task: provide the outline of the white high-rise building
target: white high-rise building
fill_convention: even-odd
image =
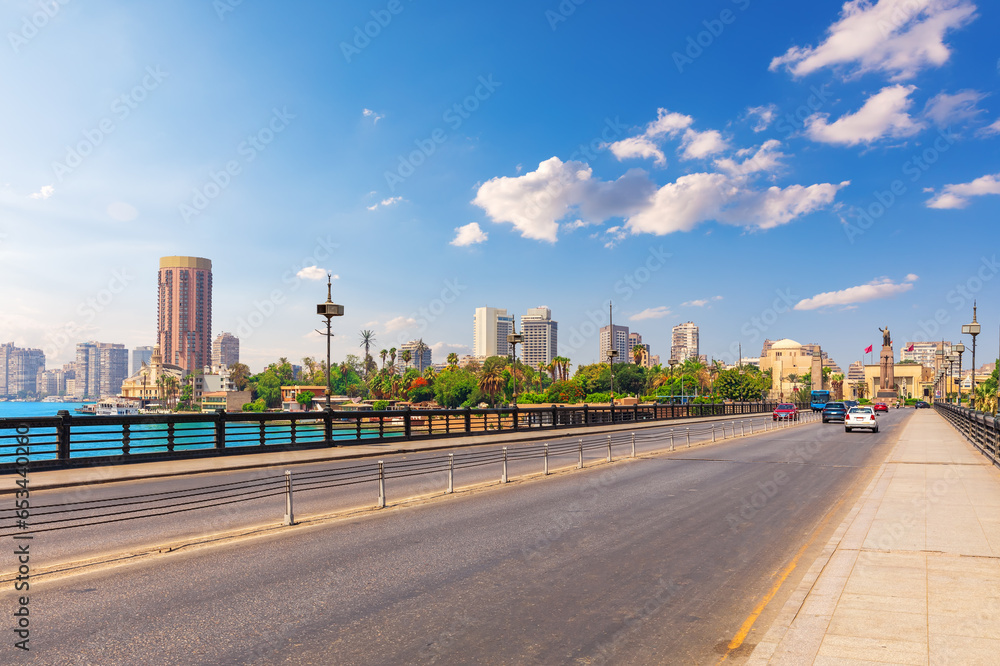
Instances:
[[[528,308],[526,315],[521,317],[521,331],[523,335],[522,352],[522,362],[533,369],[537,369],[539,365],[546,366],[558,355],[558,323],[552,319],[550,308],[543,306],[535,308]]]
[[[401,345],[397,353],[397,365],[399,373],[405,373],[405,370],[411,367],[416,369],[422,372],[433,365],[432,358],[432,349],[421,340],[413,340]],[[401,361],[402,351],[409,350],[411,355],[411,361],[407,364]]]
[[[628,326],[610,325],[600,329],[600,345],[598,362],[605,363],[609,362],[609,356],[608,352],[612,348],[618,352],[614,362],[617,363],[630,363],[633,361],[628,357],[629,343],[629,330]]]
[[[511,356],[511,346],[507,341],[507,335],[514,332],[514,315],[508,315],[506,309],[486,307],[481,307],[475,309],[473,355],[479,358],[484,358],[492,356]]]
[[[689,321],[672,327],[671,354],[671,358],[676,360],[681,363],[689,358],[699,359],[699,331],[698,326]]]

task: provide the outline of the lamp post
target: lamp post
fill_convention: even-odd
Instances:
[[[946,391],[943,386],[942,379],[944,376],[944,366],[946,355],[944,348],[944,341],[942,340],[939,347],[935,353],[939,385],[938,390],[946,401]]]
[[[672,357],[667,361],[671,368],[671,381],[674,377],[675,369],[678,363],[678,359]],[[672,392],[671,400],[672,404],[674,401],[673,397],[674,395]]]
[[[957,353],[953,351],[948,355],[949,367],[949,375],[951,382],[952,390],[954,390],[955,383],[954,376],[954,365],[957,360]]]
[[[972,374],[971,381],[970,408],[975,410],[975,397],[976,379],[975,375],[976,369],[975,357],[976,337],[981,331],[981,327],[976,318],[976,303],[974,300],[973,319],[971,324],[962,325],[962,334],[967,334],[972,336],[973,343],[972,348]]]
[[[331,291],[332,287],[332,274],[328,272],[328,293],[326,302],[317,305],[317,314],[326,319],[326,333],[317,330],[321,335],[325,335],[327,340],[326,388],[325,410],[331,410],[330,398],[331,388],[330,371],[331,373],[331,345],[330,341],[333,336],[331,332],[331,321],[333,316],[344,316],[344,306],[333,303]]]
[[[523,342],[523,334],[512,333],[507,335],[507,341],[512,347],[512,373],[514,381],[513,400],[515,407],[517,404],[517,385],[516,364],[517,360],[516,355],[516,345]]]
[[[962,355],[965,349],[964,344],[960,343],[955,343],[952,347],[953,352],[956,352],[958,356],[958,363],[959,367],[958,374],[959,379],[958,388],[957,404],[961,407],[961,386],[962,380],[961,376],[962,372]]]

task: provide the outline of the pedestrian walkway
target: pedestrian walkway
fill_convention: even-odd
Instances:
[[[1000,472],[936,412],[919,410],[910,418],[893,451],[750,656],[747,664],[1000,664]]]

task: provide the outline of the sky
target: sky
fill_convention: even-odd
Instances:
[[[241,359],[257,372],[275,359],[326,355],[314,304],[325,301],[327,272],[345,315],[334,320],[333,358],[361,353],[360,330],[376,331],[375,351],[422,337],[440,363],[449,352],[471,353],[475,307],[501,307],[518,316],[544,304],[559,323],[559,352],[575,365],[598,361],[598,330],[609,318],[638,332],[665,363],[673,325],[691,320],[700,326],[701,354],[729,362],[759,354],[765,337],[820,344],[845,371],[889,325],[897,353],[906,340],[958,340],[978,300],[978,364],[998,356],[1000,313],[996,223],[1000,210],[1000,6],[979,0],[781,1],[738,0],[614,3],[591,0],[510,0],[504,3],[404,0],[325,2],[0,0],[0,341],[44,349],[49,369],[73,360],[76,342],[91,340],[136,346],[155,344],[158,258],[178,254],[213,260],[213,335],[226,330],[241,338]]]

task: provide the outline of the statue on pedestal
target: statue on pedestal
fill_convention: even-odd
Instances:
[[[883,347],[887,347],[891,345],[891,340],[890,331],[888,326],[886,326],[885,329],[879,328],[879,329],[883,334]]]

